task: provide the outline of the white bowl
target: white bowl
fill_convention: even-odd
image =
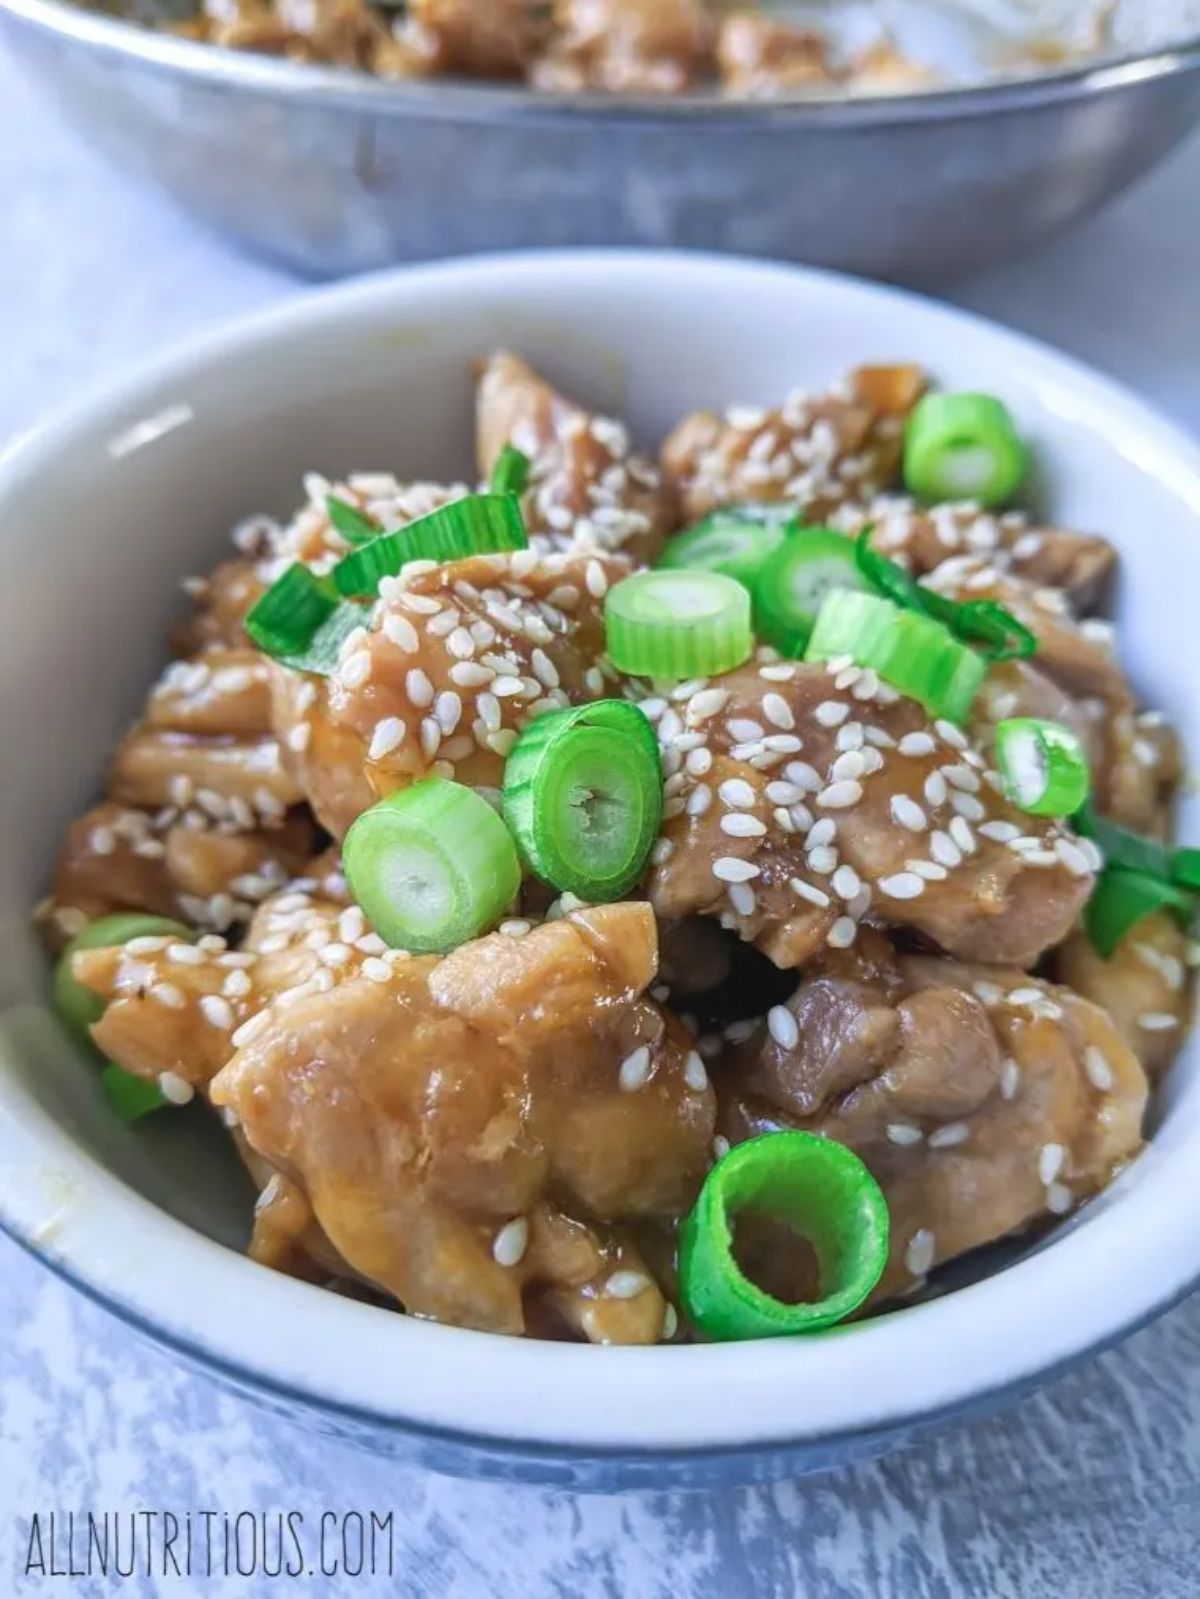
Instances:
[[[304,470],[385,467],[431,478],[469,470],[471,359],[501,342],[521,351],[591,403],[628,414],[637,437],[654,443],[682,412],[703,403],[769,402],[797,384],[821,385],[859,359],[916,358],[948,384],[1000,392],[1036,443],[1047,508],[1066,523],[1108,532],[1127,556],[1120,592],[1121,650],[1137,685],[1200,749],[1200,631],[1195,613],[1200,451],[1129,395],[1053,352],[967,316],[892,290],[809,272],[696,256],[592,252],[499,257],[417,270],[320,293],[210,336],[39,431],[0,461],[3,837],[0,847],[0,1221],[52,1267],[146,1333],[261,1400],[385,1451],[414,1453],[434,1466],[590,1486],[761,1476],[819,1467],[895,1442],[927,1422],[1007,1396],[1165,1309],[1200,1276],[1200,1050],[1188,1049],[1159,1097],[1154,1141],[1116,1184],[1046,1245],[959,1292],[815,1339],[683,1348],[609,1349],[519,1341],[410,1320],[273,1274],[242,1257],[250,1195],[220,1135],[199,1110],[128,1131],[105,1114],[92,1068],[73,1053],[45,1007],[46,966],[28,928],[64,825],[95,790],[106,754],[154,673],[183,572],[205,570],[225,549],[225,529],[249,509],[288,510]]]

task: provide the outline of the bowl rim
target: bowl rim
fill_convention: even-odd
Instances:
[[[1169,1307],[1200,1278],[1200,1237],[1191,1220],[1200,1199],[1200,1086],[1186,1094],[1136,1162],[1136,1183],[1121,1177],[1079,1224],[997,1274],[955,1292],[813,1340],[724,1345],[622,1349],[526,1342],[403,1317],[270,1272],[170,1217],[113,1175],[8,1077],[0,1057],[0,1226],[61,1275],[151,1336],[252,1390],[374,1427],[538,1458],[667,1458],[771,1453],[911,1428],[1036,1380],[1090,1351],[1108,1345]],[[579,250],[508,253],[379,274],[306,294],[203,334],[34,429],[0,455],[0,506],[51,480],[44,468],[73,447],[111,437],[131,419],[156,415],[194,376],[233,361],[260,362],[285,343],[381,315],[418,316],[425,298],[451,291],[478,304],[540,303],[540,286],[573,277],[584,297],[590,281],[641,295],[652,276],[666,293],[736,291],[749,304],[764,289],[823,300],[832,316],[882,306],[913,327],[911,342],[920,349],[923,329],[985,341],[1037,376],[1053,405],[1114,443],[1145,474],[1160,477],[1200,515],[1200,445],[1118,385],[1032,339],[907,291],[820,271],[691,252]],[[1106,1292],[1121,1237],[1138,1245],[1122,1252],[1121,1297]],[[899,1387],[862,1381],[875,1362],[900,1375]],[[144,1272],[145,1260],[187,1263],[163,1274]],[[1022,1309],[1038,1308],[1039,1320],[1025,1337]]]
[[[127,18],[90,10],[72,0],[0,0],[0,13],[69,42],[136,61],[159,72],[177,72],[230,91],[244,90],[306,105],[381,115],[420,115],[440,120],[503,121],[682,123],[690,130],[696,123],[820,131],[843,127],[883,126],[1018,111],[1067,99],[1097,96],[1200,69],[1200,31],[1147,51],[1102,57],[1043,73],[998,77],[981,84],[965,84],[892,95],[820,95],[802,100],[774,101],[699,93],[665,96],[564,93],[533,89],[526,85],[457,78],[389,80],[351,69],[282,60],[157,32]]]

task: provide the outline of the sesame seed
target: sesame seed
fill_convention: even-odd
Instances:
[[[181,1009],[186,1003],[186,998],[182,990],[168,982],[158,982],[149,991],[149,997],[166,1007],[172,1009]]]
[[[711,806],[712,800],[712,790],[708,785],[700,784],[693,791],[686,804],[687,814],[697,818],[705,814]]]
[[[743,808],[752,807],[756,801],[756,795],[752,786],[741,778],[732,778],[721,783],[718,792],[723,802],[728,806]]]
[[[1172,1031],[1180,1026],[1179,1018],[1169,1013],[1163,1012],[1144,1012],[1137,1018],[1139,1027],[1145,1031],[1156,1032]]]
[[[338,674],[342,683],[346,688],[353,689],[363,685],[371,675],[372,661],[370,654],[365,650],[359,650],[351,655],[340,667]]]
[[[1109,1092],[1115,1085],[1115,1075],[1107,1058],[1097,1046],[1089,1045],[1084,1050],[1084,1065],[1086,1074],[1093,1087],[1102,1092]]]
[[[825,809],[844,809],[855,805],[861,800],[863,793],[862,784],[855,780],[841,780],[833,783],[821,791],[816,798],[817,805]]]
[[[223,993],[232,998],[239,998],[244,997],[250,993],[252,987],[250,978],[244,970],[235,970],[230,972],[223,984]]]
[[[200,1009],[206,1020],[214,1026],[227,1031],[232,1030],[234,1023],[233,1010],[225,999],[217,995],[209,994],[202,997],[200,1001]]]
[[[930,839],[930,853],[934,860],[948,868],[954,868],[961,864],[962,854],[958,846],[948,832],[939,829],[932,833]]]
[[[524,693],[524,685],[520,677],[508,675],[496,677],[491,686],[491,692],[499,698],[512,697]]]
[[[816,793],[823,785],[823,779],[814,766],[802,761],[791,761],[784,768],[784,774],[787,780],[793,783],[805,793]]]
[[[914,1233],[906,1248],[904,1258],[907,1270],[915,1277],[923,1277],[931,1268],[935,1255],[935,1238],[930,1230],[922,1228]]]
[[[406,735],[406,726],[400,718],[392,716],[382,719],[374,728],[368,752],[368,759],[376,761],[393,752],[402,743]]]
[[[758,722],[748,718],[731,718],[727,725],[728,734],[739,743],[755,743],[763,739],[765,730]]]
[[[852,750],[840,754],[833,764],[830,775],[835,782],[846,781],[856,781],[865,774],[866,764],[863,755],[858,751]]]
[[[664,1313],[661,1337],[665,1341],[669,1341],[674,1338],[678,1330],[678,1313],[674,1305],[667,1303]]]
[[[923,1136],[919,1128],[911,1124],[905,1123],[892,1123],[887,1126],[886,1133],[890,1142],[901,1147],[913,1146],[922,1142]]]
[[[933,808],[946,804],[948,797],[947,783],[939,770],[928,774],[925,780],[923,789],[926,800]]]
[[[705,745],[689,750],[685,762],[685,769],[690,776],[703,776],[710,770],[713,762],[713,754]]]
[[[1065,1160],[1066,1151],[1060,1143],[1047,1143],[1041,1147],[1038,1155],[1037,1168],[1039,1179],[1043,1185],[1047,1186],[1055,1180],[1061,1171]]]
[[[774,780],[766,785],[765,793],[766,797],[772,804],[780,806],[789,806],[802,800],[804,791],[794,784],[779,780]]]
[[[823,876],[828,876],[835,872],[839,863],[839,858],[836,849],[831,846],[819,846],[809,849],[806,858],[806,864],[811,871]]]
[[[718,1133],[712,1140],[712,1150],[715,1160],[721,1160],[728,1154],[731,1146],[728,1138]]]
[[[773,1040],[783,1049],[794,1049],[799,1041],[799,1030],[795,1015],[784,1006],[776,1005],[769,1010],[767,1016],[768,1029]]]
[[[912,872],[930,882],[937,882],[946,880],[948,876],[947,868],[934,862],[917,858],[910,858],[905,861],[904,866],[905,871]]]
[[[951,838],[964,855],[975,854],[978,847],[970,826],[962,816],[957,815],[949,822],[947,830]]]
[[[859,926],[852,916],[840,916],[834,921],[826,938],[826,942],[829,947],[836,949],[847,949],[856,941]]]
[[[724,708],[730,697],[729,691],[721,689],[706,689],[693,696],[687,706],[687,715],[689,720],[694,722],[708,719]]]
[[[695,1051],[690,1051],[686,1058],[684,1065],[684,1080],[688,1088],[696,1092],[702,1092],[707,1089],[709,1082],[708,1075],[702,1057]]]
[[[913,872],[901,872],[879,880],[877,885],[881,892],[891,898],[899,900],[915,899],[925,891],[925,880]]]
[[[307,748],[311,738],[312,729],[309,723],[300,723],[288,730],[285,741],[289,749],[296,753],[303,753]]]
[[[740,838],[759,837],[765,835],[767,831],[766,825],[756,817],[742,813],[728,813],[721,818],[720,827],[727,835]]]
[[[980,835],[998,843],[1006,844],[1021,836],[1019,828],[1010,822],[999,820],[990,820],[981,823],[978,828]]]
[[[763,696],[762,709],[764,715],[771,724],[789,732],[795,725],[795,718],[786,701],[779,694],[772,692]]]
[[[1072,1192],[1065,1184],[1055,1182],[1049,1185],[1045,1196],[1047,1209],[1053,1214],[1060,1215],[1066,1215],[1073,1207],[1075,1202]]]
[[[163,1071],[157,1078],[158,1087],[164,1098],[176,1106],[184,1106],[193,1100],[195,1091],[192,1085],[178,1074],[172,1071]]]
[[[841,725],[846,719],[849,713],[849,707],[844,703],[833,701],[824,701],[817,706],[814,714],[818,723],[824,727],[832,729]]]
[[[933,738],[926,732],[915,732],[904,735],[899,741],[898,750],[900,754],[911,757],[923,757],[932,754],[936,746]]]
[[[251,1017],[232,1034],[231,1043],[239,1049],[250,1043],[270,1026],[270,1017],[267,1011],[263,1010]]]
[[[434,697],[434,688],[428,676],[423,670],[417,668],[409,671],[406,675],[405,684],[406,696],[412,705],[419,708],[425,708],[432,704]]]
[[[852,900],[857,894],[862,886],[860,878],[854,868],[847,864],[841,864],[832,875],[832,886],[836,894],[845,901]]]
[[[927,1141],[929,1147],[935,1149],[949,1148],[962,1144],[969,1136],[969,1129],[966,1123],[961,1121],[943,1125],[929,1134]]]
[[[852,721],[843,724],[837,731],[835,739],[835,746],[839,752],[858,750],[863,747],[866,735],[863,726],[860,722]]]
[[[406,654],[416,653],[419,647],[419,638],[416,628],[408,618],[396,612],[390,612],[383,618],[382,629],[385,638]]]
[[[361,969],[362,975],[370,981],[377,983],[385,983],[391,980],[391,969],[387,961],[381,957],[373,956],[364,960]]]
[[[947,782],[953,787],[961,791],[971,793],[977,793],[981,786],[978,774],[967,765],[961,763],[942,767],[941,771]]]
[[[528,1220],[522,1216],[513,1219],[500,1228],[493,1239],[492,1248],[492,1255],[497,1264],[503,1267],[513,1267],[519,1264],[525,1253],[528,1241]]]
[[[742,883],[750,881],[760,875],[760,868],[753,863],[736,857],[725,856],[713,861],[712,874],[719,880],[729,883]]]
[[[733,909],[739,916],[748,917],[753,915],[757,907],[757,898],[752,888],[747,883],[735,883],[730,885],[727,890],[727,896]]]
[[[650,1286],[649,1279],[644,1273],[627,1269],[615,1272],[608,1278],[604,1291],[607,1297],[622,1300],[634,1299]]]
[[[791,877],[789,881],[789,886],[796,895],[817,907],[823,909],[830,905],[830,896],[820,889],[797,877]]]
[[[985,807],[975,796],[961,791],[956,790],[949,795],[951,805],[958,816],[972,822],[982,821],[986,815]]]
[[[662,837],[657,840],[651,853],[651,859],[654,865],[663,865],[669,860],[674,852],[674,843],[669,837]]]
[[[1020,1084],[1020,1067],[1017,1061],[1011,1057],[1006,1057],[1002,1064],[999,1079],[1000,1094],[1003,1099],[1010,1101],[1016,1097]]]

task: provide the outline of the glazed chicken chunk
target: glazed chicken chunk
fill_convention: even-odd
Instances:
[[[563,91],[596,90],[633,94],[676,94],[694,85],[711,64],[714,39],[713,21],[705,0],[553,0],[553,44],[531,70],[531,79],[537,87]]]
[[[881,1298],[918,1287],[932,1267],[1044,1219],[1060,1216],[1106,1184],[1139,1151],[1147,1088],[1145,1073],[1103,1009],[1072,992],[1006,968],[971,966],[927,956],[897,956],[878,936],[869,936],[853,951],[827,954],[808,968],[793,997],[731,1053],[722,1071],[722,1133],[734,1140],[791,1125],[820,1133],[856,1150],[883,1187],[891,1218],[891,1258],[876,1294]]]
[[[905,420],[925,390],[925,377],[915,366],[857,367],[842,384],[823,396],[796,392],[775,409],[737,405],[721,415],[706,410],[684,418],[665,442],[661,456],[667,476],[677,485],[687,520],[696,520],[719,506],[739,502],[791,502],[808,522],[823,522],[842,504],[868,502],[892,484],[900,465]]]
[[[628,432],[623,422],[591,413],[556,391],[525,362],[502,351],[482,365],[477,389],[477,454],[480,473],[488,478],[504,445],[513,444],[531,461],[530,488],[523,501],[527,525],[537,546],[582,553],[620,551],[637,561],[652,562],[677,520],[673,490],[654,461],[631,450]]]
[[[783,663],[744,667],[689,690],[672,705],[649,702],[668,771],[668,821],[647,888],[660,916],[716,915],[782,966],[797,966],[823,948],[853,943],[859,922],[914,929],[952,954],[969,959],[1028,966],[1067,933],[1090,893],[1095,853],[1058,824],[1016,813],[997,791],[998,779],[956,726],[926,716],[870,673],[834,662],[831,666]]]

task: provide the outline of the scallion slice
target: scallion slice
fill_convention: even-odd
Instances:
[[[750,594],[739,582],[719,572],[688,570],[659,570],[636,573],[609,589],[604,606],[608,656],[619,670],[635,675],[666,679],[685,679],[714,675],[734,668],[748,658],[753,648]]]
[[[493,467],[490,480],[490,487],[493,494],[505,494],[522,495],[528,485],[532,463],[527,455],[510,443],[505,443]]]
[[[703,1332],[715,1340],[742,1340],[815,1333],[839,1323],[861,1306],[879,1281],[888,1258],[889,1212],[882,1190],[858,1156],[842,1144],[802,1131],[782,1131],[756,1137],[731,1149],[708,1174],[695,1206],[682,1225],[678,1274],[682,1298],[689,1316]],[[787,1303],[764,1291],[742,1271],[734,1252],[736,1218],[742,1213],[764,1215],[791,1228],[811,1246],[818,1262],[821,1297],[814,1302]]]
[[[513,493],[471,495],[449,503],[398,530],[385,533],[352,551],[333,570],[333,580],[341,594],[370,596],[376,594],[381,578],[397,575],[405,564],[419,560],[446,562],[483,554],[507,552],[527,548],[528,541],[519,502]]]
[[[60,957],[54,976],[54,1001],[57,1012],[74,1034],[83,1041],[90,1042],[90,1028],[104,1014],[105,1004],[101,997],[78,982],[71,971],[72,956],[83,950],[115,947],[141,937],[163,937],[178,942],[191,942],[196,935],[191,929],[174,920],[138,912],[112,914],[93,921],[71,940]]]
[[[656,735],[640,709],[625,701],[605,700],[543,715],[527,726],[507,759],[503,791],[503,815],[531,872],[560,891],[568,891],[593,904],[618,900],[639,881],[660,826],[663,806],[663,775]]]
[[[503,821],[486,799],[472,789],[442,778],[430,778],[394,793],[359,816],[347,834],[343,846],[344,867],[351,892],[376,931],[390,946],[417,952],[445,952],[489,929],[500,919],[520,887],[521,871],[516,847]]]
[[[1032,815],[1056,817],[1073,816],[1087,800],[1090,788],[1090,774],[1086,755],[1075,733],[1058,722],[1029,717],[1005,719],[995,729],[995,754],[1007,798],[1018,809]]]
[[[1200,894],[1200,849],[1188,847],[1175,849],[1171,852],[1170,863],[1170,873],[1172,882],[1176,885]]]
[[[973,393],[927,394],[912,411],[905,431],[904,478],[910,492],[929,502],[972,500],[990,507],[1001,505],[1019,489],[1027,472],[1027,453],[1006,407],[995,396]]]
[[[958,722],[964,720],[986,675],[986,664],[977,653],[954,637],[942,623],[874,596],[842,589],[829,594],[822,607],[804,658],[813,662],[847,656],[861,667],[873,669],[880,678],[924,706],[931,716]]]
[[[111,1106],[121,1120],[131,1123],[170,1104],[157,1084],[127,1071],[115,1064],[110,1063],[101,1074],[102,1088]]]
[[[1145,917],[1158,910],[1168,910],[1189,925],[1195,914],[1197,902],[1191,895],[1161,878],[1136,870],[1110,866],[1102,874],[1085,910],[1085,925],[1090,941],[1104,959],[1110,958],[1128,931]]]
[[[337,666],[342,643],[354,629],[365,624],[368,613],[364,606],[340,599],[326,578],[319,578],[301,563],[293,563],[251,607],[244,624],[248,636],[263,652],[293,670],[329,676]]]
[[[754,588],[754,609],[758,633],[785,656],[795,658],[803,654],[826,596],[836,590],[868,591],[870,586],[857,561],[855,543],[847,537],[822,527],[800,527],[791,532],[763,564]]]
[[[326,505],[331,524],[348,543],[355,545],[370,541],[379,535],[380,530],[377,524],[354,506],[336,496],[327,496]]]
[[[714,511],[697,524],[668,541],[657,564],[662,569],[686,569],[715,571],[736,579],[752,591],[764,561],[783,543],[796,519],[795,510],[791,505],[740,506],[734,505]]]
[[[1172,878],[1171,851],[1160,841],[1137,834],[1098,814],[1089,800],[1082,805],[1073,820],[1077,831],[1094,842],[1100,850],[1105,866],[1130,870],[1167,881]]]

